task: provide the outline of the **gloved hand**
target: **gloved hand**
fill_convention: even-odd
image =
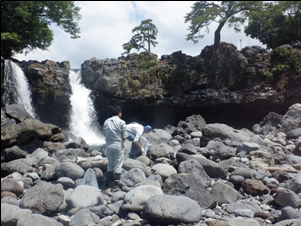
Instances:
[[[145,151],[143,147],[141,149],[143,156],[145,153]]]

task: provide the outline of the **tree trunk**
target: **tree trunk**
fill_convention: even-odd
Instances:
[[[148,50],[150,53],[150,36],[148,31]]]
[[[222,22],[221,22],[215,32],[214,41],[214,47],[216,50],[219,46],[221,38],[221,34],[220,33],[223,27],[226,22],[226,21]]]

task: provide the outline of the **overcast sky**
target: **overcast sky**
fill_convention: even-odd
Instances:
[[[54,26],[50,26],[54,33],[54,39],[52,44],[47,51],[36,50],[26,55],[20,54],[14,56],[19,60],[36,60],[40,62],[47,59],[52,60],[56,62],[69,61],[72,69],[80,68],[82,63],[95,57],[96,59],[119,58],[124,51],[122,45],[130,41],[131,37],[133,36],[132,29],[140,25],[141,21],[150,18],[158,30],[156,47],[151,46],[151,52],[157,54],[159,59],[163,55],[179,51],[188,55],[193,56],[199,55],[201,51],[205,46],[214,44],[214,32],[218,25],[213,23],[208,34],[203,30],[205,37],[201,39],[196,45],[191,41],[186,41],[186,37],[188,33],[189,22],[185,23],[184,16],[191,11],[194,1],[75,1],[75,4],[81,8],[80,13],[83,16],[79,22],[79,26],[81,31],[79,39],[71,39],[69,34]],[[246,36],[243,32],[243,27],[241,33],[237,33],[226,24],[222,30],[221,35],[221,41],[234,44],[239,50],[243,47],[257,45],[266,48],[259,41]],[[132,50],[130,53],[137,52],[136,50]]]

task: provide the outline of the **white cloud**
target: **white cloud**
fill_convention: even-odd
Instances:
[[[47,59],[59,62],[66,60],[70,62],[72,68],[79,68],[84,61],[89,60],[94,57],[98,59],[113,58],[119,58],[124,51],[121,46],[130,40],[133,34],[132,29],[140,25],[141,21],[147,19],[152,19],[153,24],[157,27],[158,31],[157,39],[158,45],[155,47],[151,46],[151,51],[158,55],[159,59],[163,55],[172,53],[180,50],[185,54],[193,56],[198,55],[205,46],[213,44],[214,36],[216,25],[212,24],[209,35],[206,33],[204,38],[199,40],[199,43],[195,44],[191,41],[186,41],[186,36],[189,32],[187,29],[190,24],[184,22],[184,16],[191,11],[191,7],[195,1],[75,1],[75,4],[81,8],[80,13],[83,17],[79,22],[79,26],[81,30],[80,39],[71,39],[70,35],[55,26],[51,27],[55,35],[54,40],[48,51],[36,50],[26,55],[19,54],[14,57],[20,60],[33,60],[42,61]],[[242,47],[256,45],[263,46],[260,42],[245,36],[243,32],[237,33],[232,29],[225,26],[221,33],[221,41],[231,43],[237,46],[238,50]]]

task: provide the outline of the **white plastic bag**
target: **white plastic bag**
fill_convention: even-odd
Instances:
[[[99,189],[98,184],[95,173],[93,169],[89,168],[85,173],[83,181],[83,185],[88,185],[96,187],[98,189]]]
[[[146,137],[142,136],[139,143],[140,143],[144,150],[144,153],[143,151],[142,155],[146,155],[148,150],[151,145],[147,139]]]

